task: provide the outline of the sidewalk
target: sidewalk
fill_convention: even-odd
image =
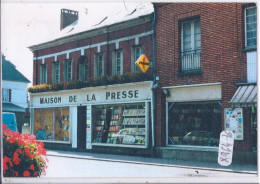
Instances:
[[[188,161],[170,159],[154,158],[147,157],[133,156],[106,154],[92,153],[82,152],[78,152],[54,150],[48,150],[47,152],[47,156],[52,156],[65,157],[81,159],[97,160],[104,161],[115,162],[130,163],[135,164],[158,165],[168,167],[177,167],[179,168],[198,169],[216,171],[220,171],[231,172],[240,173],[257,174],[257,165],[230,164],[232,165],[226,167],[220,166],[217,162],[215,163],[208,162]]]

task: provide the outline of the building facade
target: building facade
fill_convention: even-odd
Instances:
[[[80,149],[88,151],[131,154],[140,151],[145,155],[150,146],[151,115],[152,86],[151,69],[145,74],[141,74],[134,62],[143,54],[152,61],[152,35],[153,5],[149,4],[149,8],[144,11],[143,6],[137,7],[119,18],[118,13],[115,18],[108,16],[92,25],[88,25],[88,21],[84,21],[86,28],[79,28],[84,17],[77,18],[78,12],[65,9],[61,10],[61,23],[70,21],[63,20],[73,15],[74,19],[70,26],[61,26],[61,32],[70,32],[65,36],[30,47],[34,55],[33,68],[33,84],[39,90],[45,88],[39,93],[31,92],[31,132],[36,135],[37,139],[44,141],[46,146],[50,148],[73,149]]]
[[[156,39],[155,43],[156,57],[156,75],[161,88],[156,89],[156,99],[155,144],[158,155],[165,158],[170,158],[207,161],[217,161],[220,132],[224,130],[232,130],[235,136],[233,162],[239,162],[256,163],[256,140],[257,82],[256,25],[256,5],[247,3],[154,3],[156,18],[155,31]]]
[[[29,107],[28,100],[28,98],[27,87],[30,82],[26,77],[21,74],[11,62],[5,59],[5,56],[2,56],[2,104],[3,112],[11,112],[15,113],[17,121],[18,131],[21,132],[22,130],[22,125],[25,123],[30,123],[28,107]]]
[[[129,20],[122,19],[116,22],[105,24],[109,17],[105,17],[93,27],[80,32],[74,32],[80,24],[77,19],[78,13],[71,10],[61,10],[61,19],[63,13],[73,14],[73,23],[67,27],[61,26],[69,34],[47,42],[30,47],[34,55],[34,86],[31,92],[31,131],[49,147],[62,148],[72,148],[95,152],[153,156],[167,158],[217,162],[220,131],[229,130],[234,132],[235,137],[233,162],[256,163],[257,105],[257,87],[256,14],[256,5],[249,3],[154,3],[150,11],[140,14],[141,7],[128,12]],[[134,63],[144,53],[151,62],[153,67],[139,79],[138,69]]]

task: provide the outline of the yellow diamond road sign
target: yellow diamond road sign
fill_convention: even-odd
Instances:
[[[151,65],[151,64],[147,58],[144,54],[142,54],[135,63],[140,69],[144,74],[147,70],[148,70]]]

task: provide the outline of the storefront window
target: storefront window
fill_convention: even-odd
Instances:
[[[37,140],[56,141],[69,141],[70,134],[69,131],[70,127],[69,114],[69,108],[48,108],[44,109],[34,109],[34,133],[36,136]]]
[[[112,105],[94,106],[92,109],[93,115],[92,113],[93,121],[93,143],[119,144],[124,145],[140,145],[144,146],[146,141],[146,136],[145,131],[146,133],[145,114],[145,107],[144,102],[143,104],[127,105]]]
[[[208,146],[219,146],[219,137],[221,130],[221,104],[217,101],[212,102],[202,102],[180,103],[169,103],[169,121],[168,128],[169,126],[168,133],[168,145],[185,145]]]

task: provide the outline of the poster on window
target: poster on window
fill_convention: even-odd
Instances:
[[[224,119],[225,123],[225,130],[232,131],[234,134],[234,139],[237,140],[243,140],[243,113],[242,108],[234,108],[236,109],[229,108],[225,108],[225,115]]]
[[[92,149],[91,138],[91,107],[89,104],[87,107],[86,117],[87,115],[86,120],[87,120],[86,125],[86,149]]]

